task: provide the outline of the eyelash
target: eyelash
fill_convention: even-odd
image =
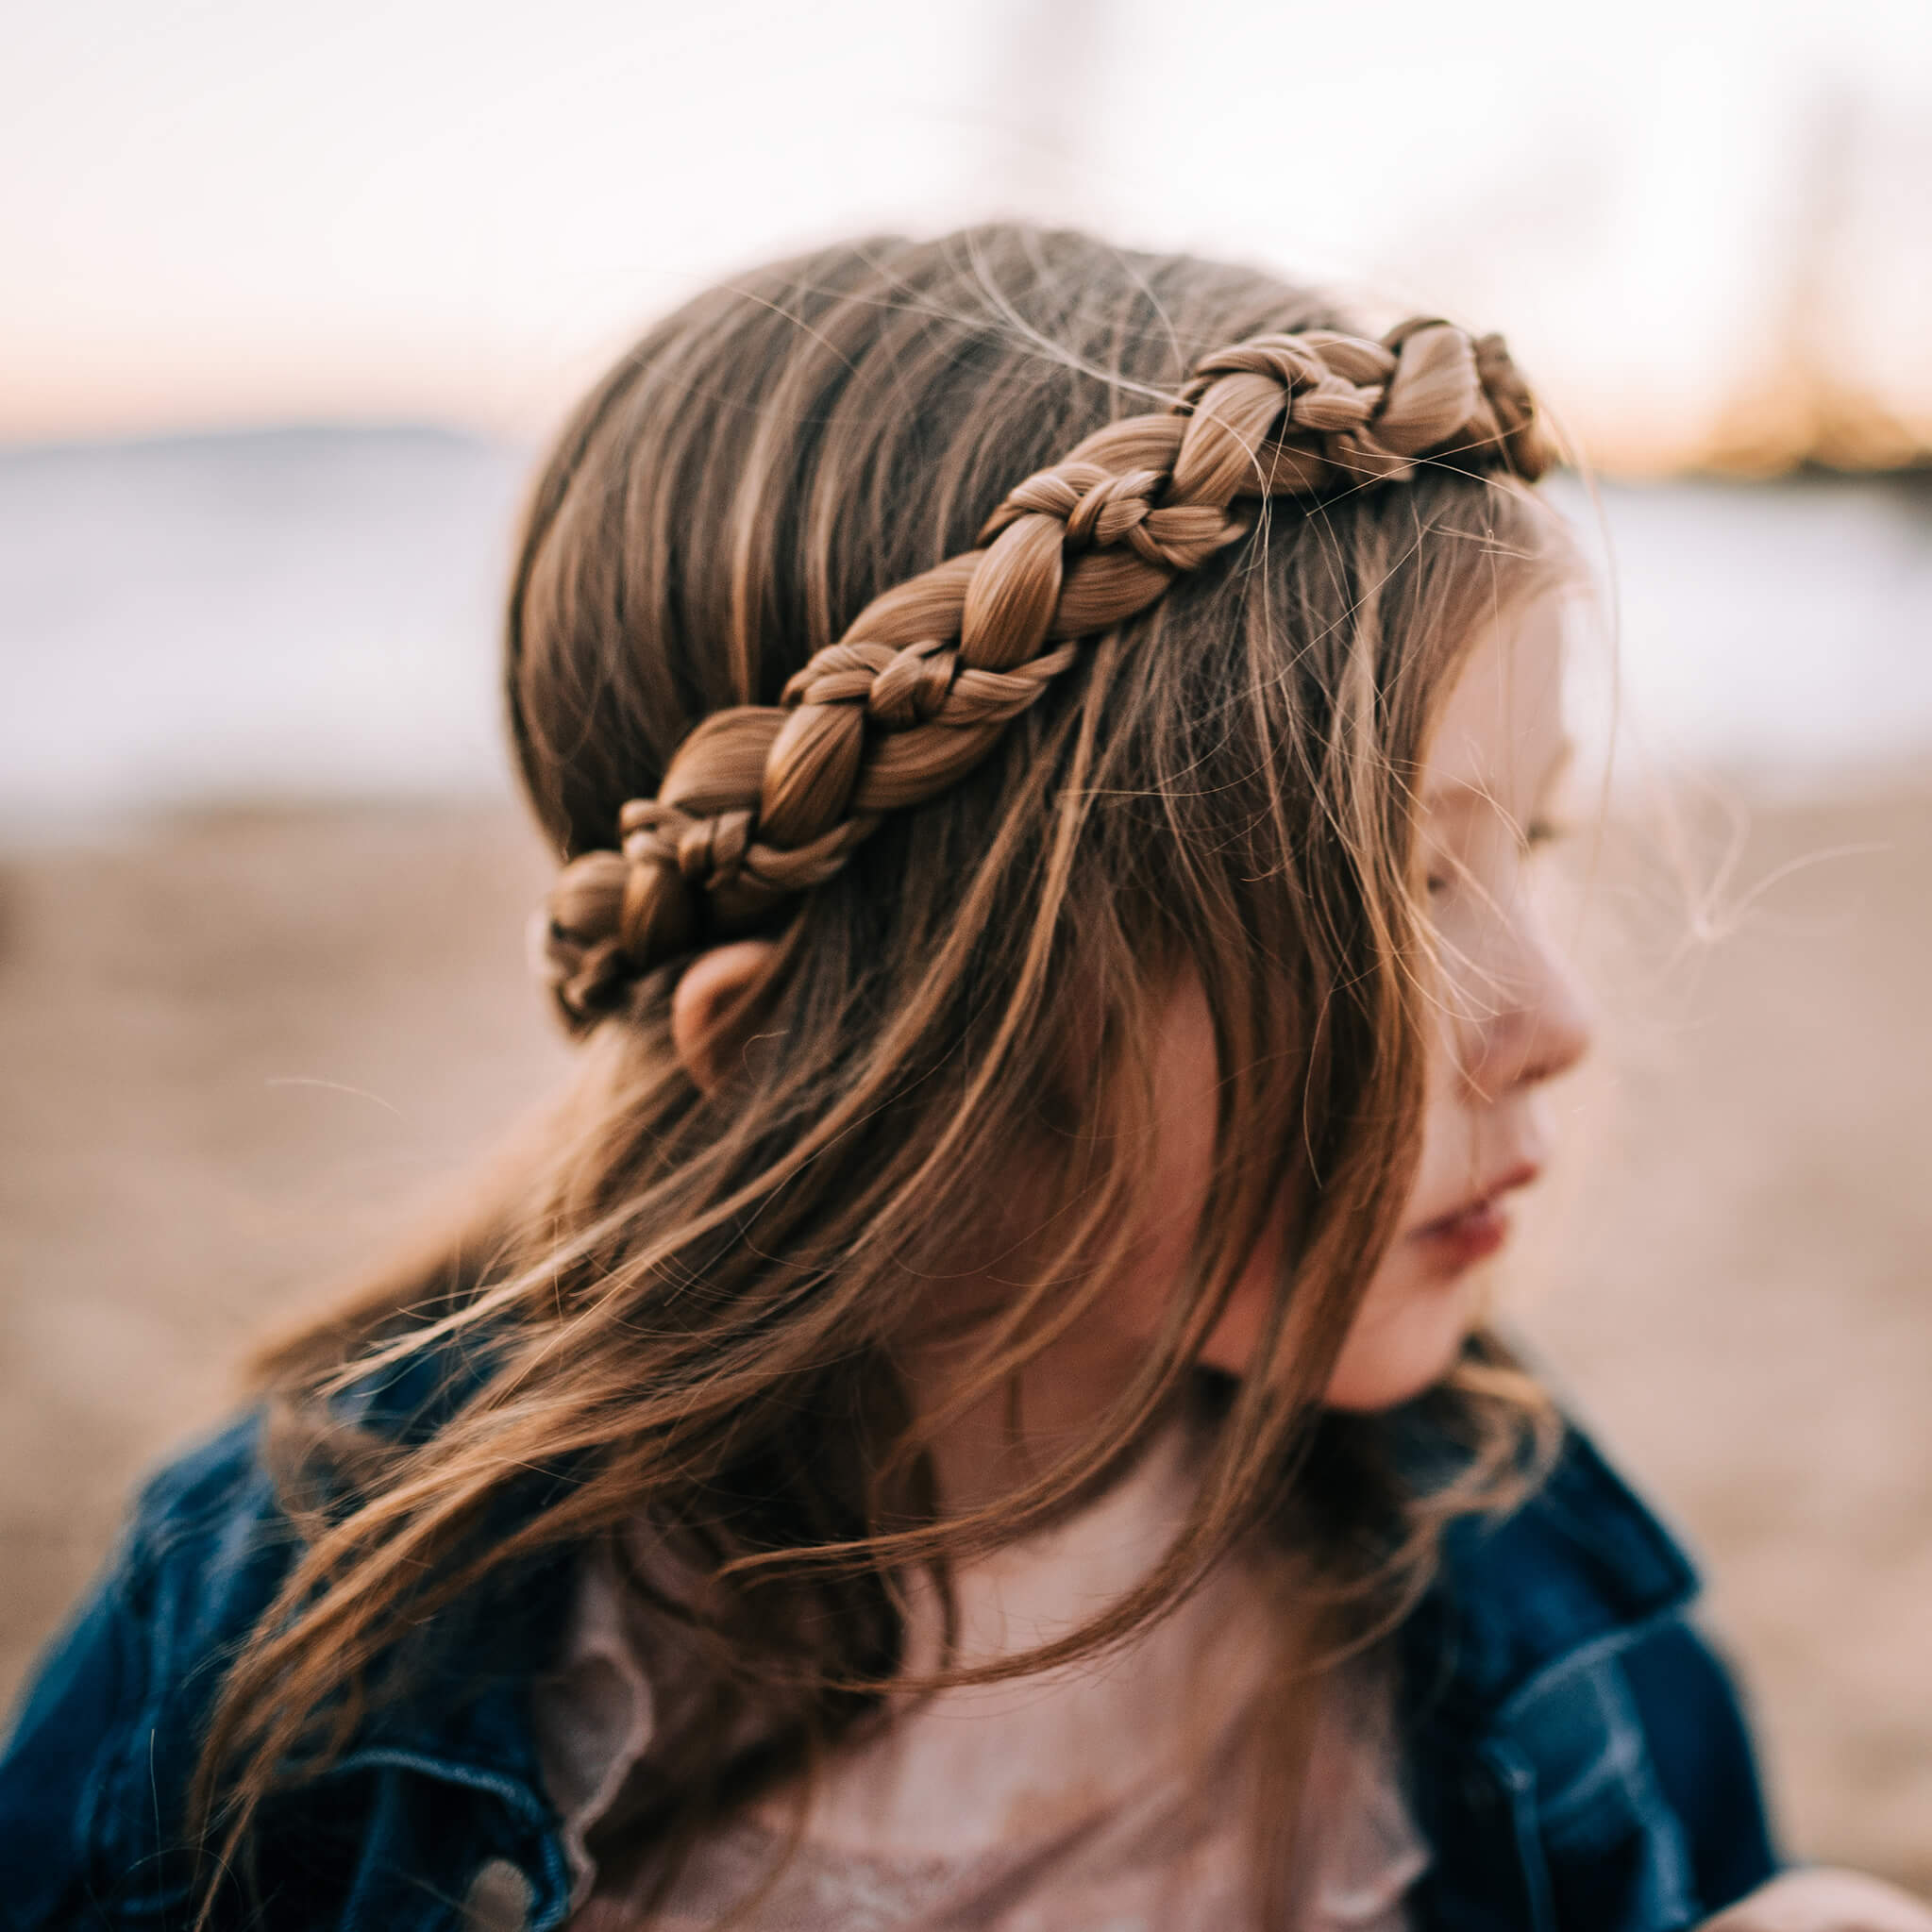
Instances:
[[[1569,835],[1570,827],[1554,818],[1545,816],[1533,819],[1521,828],[1519,844],[1525,853],[1531,853],[1559,842]],[[1425,879],[1425,890],[1432,896],[1447,890],[1453,882],[1452,875],[1432,871]]]

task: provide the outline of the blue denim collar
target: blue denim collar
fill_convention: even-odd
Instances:
[[[1698,1574],[1677,1541],[1605,1462],[1587,1436],[1571,1427],[1549,1478],[1523,1505],[1500,1520],[1479,1517],[1460,1519],[1446,1531],[1438,1577],[1403,1629],[1411,1694],[1441,1705],[1477,1731],[1552,1675],[1593,1655],[1635,1641],[1660,1620],[1679,1612],[1698,1592]]]

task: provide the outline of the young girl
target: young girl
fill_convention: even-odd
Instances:
[[[523,779],[565,862],[534,949],[583,1057],[574,1087],[448,1235],[263,1358],[260,1408],[154,1483],[107,1578],[42,1668],[0,1773],[0,1898],[11,1926],[832,1928],[1681,1928],[1739,1901],[1745,1925],[1932,1924],[1897,1893],[1831,1874],[1778,1879],[1733,1691],[1688,1622],[1686,1560],[1484,1324],[1483,1271],[1547,1157],[1543,1090],[1586,1050],[1586,1020],[1537,913],[1537,872],[1564,764],[1557,613],[1573,573],[1563,530],[1530,490],[1547,460],[1532,400],[1499,341],[1428,319],[1370,334],[1322,296],[1246,270],[1008,228],[833,248],[705,294],[650,332],[577,413],[539,482],[513,582],[506,678]]]

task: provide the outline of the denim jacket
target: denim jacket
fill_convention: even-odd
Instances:
[[[1764,1881],[1775,1869],[1747,1731],[1726,1672],[1685,1617],[1696,1582],[1684,1554],[1579,1432],[1571,1430],[1556,1470],[1535,1497],[1504,1523],[1464,1520],[1450,1531],[1439,1580],[1402,1631],[1403,1722],[1409,1802],[1434,1856],[1409,1903],[1416,1932],[1668,1932],[1693,1924]],[[192,1922],[196,1874],[181,1840],[187,1782],[224,1663],[263,1614],[290,1563],[294,1542],[260,1453],[260,1419],[247,1417],[151,1482],[105,1575],[40,1663],[0,1765],[0,1926],[11,1932],[78,1926],[161,1932]],[[268,1803],[256,1834],[254,1909],[216,1923],[295,1932],[546,1932],[567,1917],[571,1875],[538,1770],[526,1693],[562,1622],[571,1575],[562,1564],[521,1589],[514,1619],[496,1606],[452,1636],[462,1667],[381,1707],[327,1775]]]

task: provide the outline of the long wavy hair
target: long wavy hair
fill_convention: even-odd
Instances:
[[[511,1599],[534,1574],[647,1522],[699,1584],[679,1609],[705,1639],[714,1680],[677,1749],[679,1796],[657,1824],[670,1843],[879,1711],[904,1672],[905,1586],[1041,1527],[1093,1492],[1187,1389],[1212,1385],[1216,1418],[1195,1517],[1148,1582],[1081,1631],[978,1675],[1037,1669],[1114,1643],[1168,1607],[1241,1538],[1275,1537],[1343,1643],[1388,1627],[1425,1585],[1442,1523],[1518,1494],[1550,1429],[1548,1406],[1487,1334],[1404,1417],[1338,1417],[1319,1398],[1365,1287],[1387,1247],[1418,1158],[1433,967],[1415,861],[1417,782],[1435,716],[1475,639],[1560,566],[1554,518],[1519,481],[1444,462],[1401,482],[1257,505],[1251,531],[1091,646],[960,783],[880,827],[781,917],[742,1064],[711,1092],[693,1083],[670,1040],[673,963],[588,1012],[577,1077],[517,1157],[492,1174],[460,1224],[260,1357],[285,1497],[302,1541],[283,1590],[226,1677],[201,1764],[205,1825],[240,1842],[264,1796],[329,1764],[456,1605]],[[769,266],[696,298],[645,335],[573,416],[536,482],[510,598],[506,682],[516,752],[534,813],[563,861],[613,847],[625,802],[653,794],[686,734],[725,707],[767,703],[879,594],[966,550],[1010,488],[1113,420],[1170,403],[1202,354],[1262,332],[1356,326],[1330,298],[1260,272],[1181,256],[1125,253],[1075,234],[996,226],[929,242],[878,239]],[[995,1504],[960,1510],[938,1491],[930,1445],[948,1416],[1002,1390],[1093,1302],[1133,1240],[1148,1151],[1154,1016],[1184,966],[1206,990],[1222,1077],[1210,1196],[1161,1336],[1090,1436]],[[1193,1359],[1263,1228],[1286,1199],[1293,1231],[1252,1368],[1216,1382]],[[468,1369],[433,1428],[375,1432],[344,1392],[437,1349]],[[958,1370],[937,1409],[913,1400],[908,1363],[943,1333]],[[989,1209],[1021,1165],[1043,1212],[1018,1250]],[[1461,1453],[1423,1482],[1395,1442],[1419,1413]],[[948,1285],[967,1276],[1010,1284],[996,1304],[960,1313]]]

